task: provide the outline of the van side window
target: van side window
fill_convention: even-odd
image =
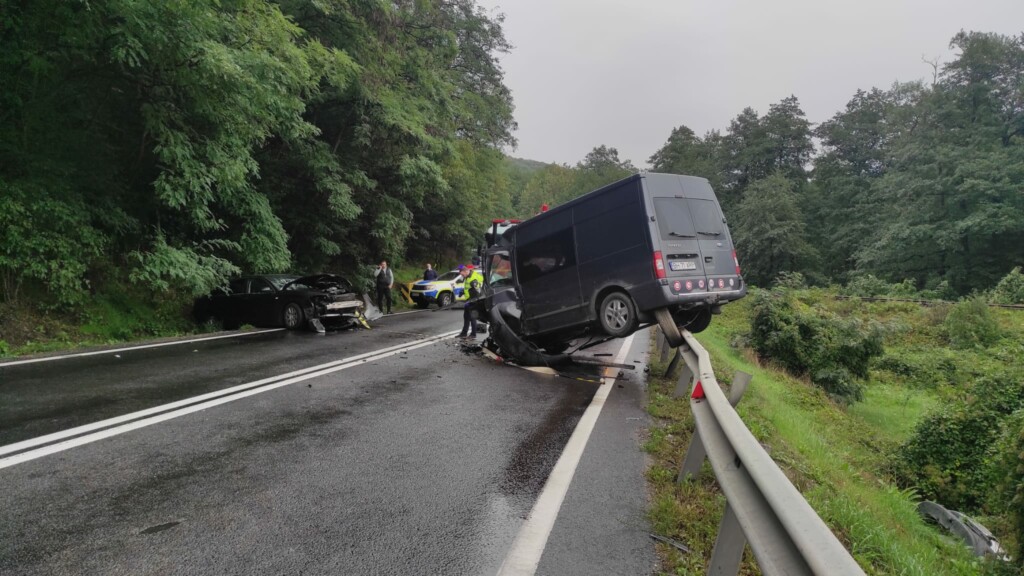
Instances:
[[[572,228],[566,228],[555,233],[519,247],[517,251],[517,268],[520,283],[527,283],[576,264],[574,235]]]

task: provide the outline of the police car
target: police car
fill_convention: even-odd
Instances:
[[[420,308],[426,308],[433,304],[437,304],[441,309],[450,305],[455,301],[466,301],[470,295],[463,285],[464,281],[458,270],[452,270],[440,276],[434,281],[421,281],[414,283],[410,292],[410,296],[415,304]]]

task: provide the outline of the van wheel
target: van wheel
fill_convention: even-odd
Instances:
[[[613,292],[604,297],[599,307],[599,321],[604,332],[610,336],[618,338],[624,337],[634,332],[637,325],[637,316],[635,307],[630,297],[623,292]]]
[[[679,327],[695,334],[703,331],[710,326],[712,315],[710,308],[705,307],[680,313],[677,313],[675,320]]]
[[[654,314],[660,328],[665,336],[668,343],[671,347],[678,347],[684,344],[684,340],[677,325],[675,320],[667,308],[655,309]]]
[[[452,301],[452,292],[445,292],[438,295],[437,300],[439,308],[445,308],[451,305]]]

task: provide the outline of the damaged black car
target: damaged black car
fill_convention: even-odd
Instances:
[[[234,329],[244,324],[265,327],[283,327],[289,329],[308,327],[318,330],[324,324],[344,326],[360,322],[366,305],[345,277],[331,274],[306,275],[263,275],[242,277],[231,280],[228,286],[196,300],[193,309],[194,317],[201,323],[216,321],[228,329]]]

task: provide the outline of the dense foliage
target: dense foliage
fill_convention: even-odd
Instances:
[[[74,305],[113,267],[143,287],[201,293],[238,272],[332,269],[360,275],[362,265],[381,257],[401,259],[411,243],[434,256],[465,249],[477,235],[451,213],[488,214],[507,206],[507,171],[499,147],[514,143],[511,98],[496,57],[508,49],[498,17],[491,17],[471,0],[400,1],[352,0],[305,2],[258,0],[141,3],[122,0],[71,2],[45,0],[28,3],[2,3],[0,111],[0,273],[5,301],[17,300],[26,287],[46,301]]]
[[[867,325],[855,319],[845,319],[807,307],[792,297],[791,291],[782,287],[770,291],[762,290],[755,294],[752,309],[751,345],[760,357],[775,362],[797,376],[809,376],[812,382],[840,402],[849,402],[863,399],[863,379],[868,376],[868,367],[872,359],[884,353],[880,326]]]

